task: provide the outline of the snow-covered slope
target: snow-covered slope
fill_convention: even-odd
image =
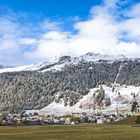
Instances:
[[[90,90],[90,92],[86,95],[73,106],[69,106],[69,105],[66,106],[65,107],[63,102],[56,103],[55,101],[50,104],[46,107],[40,110],[40,113],[43,113],[53,115],[60,115],[58,116],[74,113],[78,113],[82,112],[93,113],[101,112],[106,113],[115,113],[117,108],[120,112],[122,112],[129,113],[131,108],[131,103],[133,100],[132,92],[133,93],[138,94],[140,91],[140,87],[130,86],[120,86],[118,85],[116,86],[114,91],[112,91],[112,88],[105,85],[102,86],[105,92],[105,96],[103,100],[104,103],[105,99],[110,98],[110,102],[111,101],[109,106],[103,106],[101,109],[99,105],[97,105],[96,99],[98,92],[99,88],[95,88]],[[136,101],[140,101],[140,96],[138,96]]]
[[[38,70],[43,67],[50,64],[49,62],[45,62],[41,63],[37,63],[32,65],[28,65],[22,66],[11,68],[6,68],[0,69],[0,73],[11,72],[25,71],[33,71]]]
[[[58,103],[57,104],[54,100],[54,102],[50,104],[46,107],[40,110],[40,113],[44,114],[43,113],[50,115],[55,115],[60,116],[67,115],[73,113],[78,113],[83,112],[83,110],[77,107],[73,106],[72,107],[68,106],[64,106],[64,104]]]
[[[133,99],[132,93],[136,93],[136,94],[140,93],[140,87],[130,86],[116,86],[114,91],[113,93],[112,88],[109,87],[104,85],[103,88],[105,92],[105,96],[104,100],[108,98],[112,99],[111,100],[111,104],[110,105],[106,107],[105,106],[101,109],[105,110],[107,109],[111,111],[112,110],[116,110],[114,109],[119,108],[121,109],[125,106],[129,106],[131,103]],[[98,92],[95,92],[100,88],[93,88],[95,89],[91,89],[88,95],[85,96],[74,106],[79,107],[82,103],[83,108],[89,108],[87,107],[91,106],[91,108],[94,103],[95,105],[95,110],[98,110],[99,108],[100,107],[95,104],[95,103],[95,100],[97,96]],[[137,100],[140,101],[140,96],[139,97],[138,95]],[[128,109],[130,109],[129,107]]]

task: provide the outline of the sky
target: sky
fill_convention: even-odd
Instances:
[[[59,57],[64,55],[79,56],[86,53],[90,52],[113,55],[118,55],[122,54],[128,57],[140,57],[140,0],[27,0],[0,0],[0,64],[13,66],[24,65],[45,61],[51,61]]]

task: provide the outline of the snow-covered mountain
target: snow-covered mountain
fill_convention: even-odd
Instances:
[[[75,112],[84,111],[88,112],[92,111],[101,110],[105,111],[110,110],[115,110],[116,106],[120,106],[120,107],[125,109],[129,106],[132,99],[131,92],[138,93],[140,88],[140,58],[127,58],[122,55],[116,56],[96,54],[94,53],[88,53],[79,57],[63,56],[59,58],[52,62],[48,62],[38,63],[32,65],[24,66],[13,68],[8,68],[0,69],[0,87],[0,105],[3,110],[7,109],[13,112],[20,111],[24,109],[32,110],[33,109],[41,109],[42,112],[46,112],[62,114],[61,109],[64,113],[67,112]],[[103,85],[104,93],[100,93],[99,85]],[[140,101],[139,97],[137,101]]]
[[[97,62],[101,60],[104,60],[109,62],[116,61],[116,60],[121,61],[127,59],[129,59],[124,56],[125,55],[119,55],[115,56],[111,55],[104,55],[97,53],[91,53],[91,52],[84,55],[79,56],[81,57],[76,57],[64,56],[60,57],[54,61],[52,62],[47,62],[37,63],[35,64],[22,66],[11,68],[4,67],[0,65],[0,73],[9,72],[27,71],[37,71],[35,70],[39,71],[44,72],[52,70],[56,71],[57,70],[61,70],[64,66],[72,64],[75,65],[82,61],[89,62]]]

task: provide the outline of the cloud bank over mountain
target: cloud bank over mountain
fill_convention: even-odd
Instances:
[[[85,20],[76,20],[73,26],[73,30],[65,30],[62,28],[63,22],[49,21],[51,20],[45,19],[43,22],[35,24],[23,24],[19,23],[18,19],[18,15],[11,13],[14,15],[4,16],[1,15],[0,20],[0,59],[1,63],[13,64],[17,65],[29,63],[46,60],[50,60],[61,55],[72,55],[76,56],[84,54],[88,52],[94,52],[98,53],[116,55],[123,54],[129,57],[140,57],[140,27],[139,29],[140,21],[140,2],[130,6],[128,1],[122,0],[105,0],[102,4],[94,6],[90,9],[89,14],[89,18]],[[64,26],[70,26],[69,24]]]

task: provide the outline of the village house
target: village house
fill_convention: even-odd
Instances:
[[[138,116],[140,116],[140,105],[138,105],[137,104],[136,109],[133,114],[133,115]]]

